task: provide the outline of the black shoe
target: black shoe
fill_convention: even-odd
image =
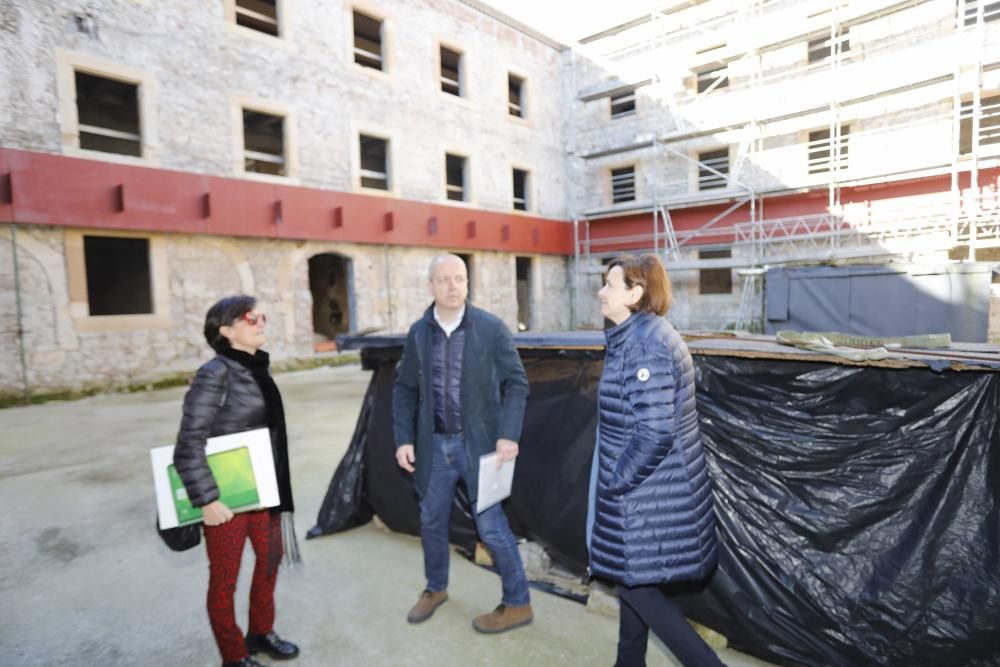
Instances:
[[[246,657],[241,660],[234,662],[227,662],[223,663],[222,667],[266,667],[266,666],[249,657]]]
[[[282,639],[272,631],[264,635],[258,635],[248,634],[246,638],[246,646],[249,653],[254,654],[262,652],[277,660],[282,660],[293,659],[299,655],[299,648],[294,644]]]

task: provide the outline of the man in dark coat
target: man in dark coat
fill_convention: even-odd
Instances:
[[[459,256],[444,253],[433,260],[429,270],[430,289],[435,301],[409,330],[394,386],[393,405],[396,457],[400,466],[415,475],[416,490],[420,499],[421,531],[427,586],[407,617],[411,624],[427,620],[447,598],[449,543],[449,520],[457,482],[463,479],[476,510],[480,456],[495,452],[500,462],[516,458],[528,390],[527,378],[508,328],[495,316],[468,303],[467,267]],[[498,633],[530,623],[533,618],[525,573],[515,540],[500,503],[475,514],[478,533],[490,552],[502,579],[502,601],[494,611],[476,617],[472,624],[478,632]]]

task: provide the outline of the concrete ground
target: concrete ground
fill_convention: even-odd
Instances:
[[[148,449],[174,442],[184,387],[143,393],[105,395],[74,401],[0,410],[0,554],[0,665],[219,665],[204,609],[208,564],[202,547],[183,553],[170,552],[154,533],[155,512]],[[450,600],[425,625],[408,626],[404,616],[423,586],[420,541],[369,526],[307,542],[302,537],[312,525],[331,476],[350,439],[370,373],[352,365],[278,375],[288,416],[297,525],[305,567],[280,574],[278,586],[276,631],[302,645],[298,667],[363,666],[612,665],[616,640],[616,619],[588,611],[584,605],[534,590],[534,624],[500,636],[480,636],[469,626],[472,616],[492,608],[500,596],[497,576],[457,556],[452,561]],[[245,623],[251,559],[247,548],[237,596],[240,623]],[[734,667],[767,664],[723,649],[723,661]],[[649,667],[674,665],[659,646],[650,643]]]

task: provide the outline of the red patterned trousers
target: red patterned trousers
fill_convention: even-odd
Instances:
[[[280,514],[271,514],[268,509],[236,514],[232,520],[219,526],[204,526],[204,534],[209,563],[209,584],[207,598],[207,608],[211,626],[224,662],[236,662],[247,656],[244,635],[235,620],[234,596],[245,541],[249,538],[256,557],[250,592],[249,634],[265,634],[272,631],[275,613],[274,596],[278,567],[282,553]]]

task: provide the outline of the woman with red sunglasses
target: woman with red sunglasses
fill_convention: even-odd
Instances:
[[[291,490],[284,411],[280,394],[269,372],[269,355],[260,348],[266,343],[266,316],[257,310],[255,298],[241,295],[224,298],[208,309],[204,326],[205,338],[218,355],[200,367],[184,400],[183,413],[173,461],[193,505],[203,510],[205,540],[209,561],[209,585],[207,604],[210,623],[225,667],[261,667],[250,655],[262,652],[277,660],[296,658],[299,648],[274,633],[274,591],[278,566],[286,552],[292,561],[298,558],[291,518],[294,507]],[[205,455],[206,438],[262,428],[269,428],[280,499],[278,507],[234,514],[219,498],[219,491]],[[236,621],[233,600],[242,553],[248,538],[257,557],[251,585],[248,635],[244,635]]]

